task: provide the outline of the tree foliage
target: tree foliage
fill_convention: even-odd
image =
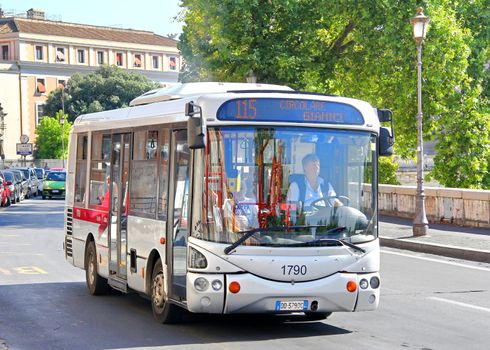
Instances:
[[[69,115],[65,115],[65,123],[63,127],[61,124],[60,119],[63,114],[60,110],[54,117],[43,117],[37,127],[35,132],[37,136],[35,143],[35,150],[34,157],[38,159],[62,159],[62,132],[63,134],[65,149],[65,159],[67,158],[68,152],[68,145],[69,135],[72,124],[68,121],[66,119]]]
[[[68,115],[69,120],[73,121],[78,115],[82,114],[114,109],[128,106],[131,100],[147,91],[160,87],[158,83],[153,82],[143,75],[132,72],[113,66],[104,66],[93,73],[87,74],[75,73],[68,81],[64,92],[60,89],[53,90],[48,97],[44,112],[46,115],[53,116],[62,108],[62,94],[64,95],[65,107],[65,111]]]
[[[185,81],[220,80],[229,81],[243,81],[251,70],[260,82],[285,84],[297,89],[348,96],[366,100],[374,106],[391,108],[394,112],[397,139],[396,152],[403,157],[414,157],[416,142],[416,50],[409,21],[418,5],[424,7],[431,21],[427,38],[424,44],[423,73],[424,137],[439,142],[439,156],[436,160],[434,175],[444,185],[481,187],[486,182],[480,178],[488,169],[490,151],[487,146],[473,152],[461,153],[461,146],[472,147],[473,143],[461,144],[463,134],[477,141],[488,136],[488,109],[488,71],[483,69],[485,62],[490,61],[490,27],[488,11],[490,0],[477,0],[469,2],[453,0],[400,1],[312,0],[182,0],[184,28],[179,46],[186,62],[181,78]],[[464,129],[469,112],[479,120],[471,131]],[[459,146],[449,147],[446,153],[440,151],[446,141]],[[454,182],[449,173],[455,171],[464,175]],[[453,159],[454,166],[450,170],[444,166],[448,157]],[[474,154],[481,156],[478,162]]]

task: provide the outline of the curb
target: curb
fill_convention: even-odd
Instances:
[[[382,237],[379,237],[381,246],[387,247],[407,250],[437,255],[459,259],[485,263],[490,263],[490,251],[486,251],[456,247],[453,246],[441,245],[430,243],[423,243],[410,241],[402,239],[398,239]]]

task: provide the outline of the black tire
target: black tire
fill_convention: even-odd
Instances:
[[[9,197],[7,198],[6,207],[9,207],[11,204],[11,198]]]
[[[98,275],[97,259],[95,243],[94,241],[89,241],[88,245],[86,250],[85,259],[86,283],[88,288],[91,295],[100,295],[107,294],[110,289],[106,279]]]
[[[305,312],[305,317],[306,321],[319,321],[327,319],[332,313],[330,312]]]
[[[42,199],[45,200],[46,198],[46,196],[44,195],[42,195]]]
[[[154,318],[160,323],[171,324],[179,323],[182,319],[182,314],[183,310],[178,306],[168,302],[168,299],[164,291],[164,277],[162,264],[160,259],[158,259],[155,264],[153,269],[151,283],[151,304]]]

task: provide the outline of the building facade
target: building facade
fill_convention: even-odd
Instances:
[[[176,83],[181,65],[181,60],[176,40],[158,35],[153,32],[78,24],[46,20],[42,11],[32,9],[27,12],[27,17],[5,17],[0,8],[0,102],[6,115],[3,119],[3,132],[0,126],[0,152],[7,159],[17,159],[16,146],[22,134],[28,135],[32,143],[35,138],[35,129],[43,115],[43,106],[49,93],[53,90],[64,85],[73,73],[77,72],[86,73],[95,72],[101,65],[113,65],[140,73],[154,81],[169,85]]]

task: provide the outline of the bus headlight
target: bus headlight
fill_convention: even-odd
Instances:
[[[194,282],[194,286],[197,291],[202,292],[208,289],[209,285],[209,283],[206,279],[202,277],[198,277]]]
[[[369,285],[367,279],[361,279],[359,283],[359,287],[362,289],[367,289]]]
[[[370,281],[371,288],[375,289],[379,287],[380,283],[380,281],[378,277],[375,276],[371,278]]]
[[[218,291],[222,288],[223,284],[220,280],[215,280],[213,281],[212,281],[211,285],[213,289],[213,290]]]
[[[207,260],[203,254],[197,250],[192,247],[190,247],[189,256],[189,268],[201,269],[205,269],[208,265]]]

